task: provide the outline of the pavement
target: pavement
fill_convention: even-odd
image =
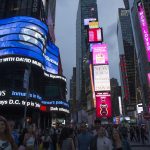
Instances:
[[[150,150],[150,143],[148,142],[144,144],[135,142],[131,142],[133,143],[130,143],[132,148],[132,150]]]
[[[132,149],[130,150],[150,150],[150,147],[132,147]]]

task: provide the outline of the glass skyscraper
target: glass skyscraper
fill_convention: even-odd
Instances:
[[[136,58],[134,42],[133,37],[133,33],[132,29],[130,16],[130,12],[128,8],[128,4],[125,0],[127,8],[119,8],[118,13],[119,13],[119,17],[117,31],[118,41],[120,54],[123,54],[125,58],[125,63],[126,67],[127,79],[126,79],[128,84],[129,92],[128,98],[127,100],[124,96],[124,100],[127,105],[135,104],[136,100],[136,92],[135,88],[136,82],[135,78],[136,70]],[[126,89],[122,90],[125,91],[126,91]],[[122,87],[125,88],[125,86]]]
[[[78,100],[80,108],[78,109],[81,109],[81,107],[87,108],[87,100],[89,96],[89,99],[92,99],[92,95],[90,89],[90,77],[89,64],[89,60],[90,54],[89,56],[90,50],[89,52],[88,37],[87,27],[84,24],[84,19],[95,18],[97,21],[98,19],[97,6],[97,1],[95,0],[79,0],[79,4],[77,13],[76,28],[76,99]]]

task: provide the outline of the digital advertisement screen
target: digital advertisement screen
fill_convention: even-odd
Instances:
[[[93,63],[94,65],[101,64],[108,64],[108,55],[107,48],[107,44],[96,43],[91,45],[91,49],[93,56]]]
[[[46,49],[47,49],[47,51],[55,55],[55,56],[59,56],[59,51],[58,47],[54,44],[52,42],[48,41]]]
[[[99,28],[99,22],[97,21],[92,22],[94,21],[90,22],[89,23],[89,27],[90,29],[95,28]]]
[[[0,57],[13,56],[25,56],[38,61],[42,64],[47,72],[55,74],[58,74],[59,51],[59,49],[52,43],[48,37],[48,27],[42,22],[34,18],[30,17],[23,17],[19,16],[21,17],[14,17],[6,19],[0,20]]]
[[[96,116],[99,118],[110,118],[112,116],[112,112],[111,99],[111,95],[109,93],[105,92],[101,93],[96,93]]]
[[[96,21],[96,18],[86,18],[88,19],[84,19],[84,25],[87,26],[88,26],[90,21]]]
[[[138,5],[138,14],[141,28],[143,37],[144,43],[146,49],[148,61],[150,62],[150,36],[147,22],[144,10],[142,3],[143,2],[140,2],[136,5]]]
[[[69,109],[70,109],[69,103],[65,100],[57,99],[50,99],[46,100],[37,93],[35,92],[30,92],[28,98],[27,103],[27,107],[31,107],[41,109],[41,107],[47,107],[46,110],[47,111],[59,111],[69,113]],[[17,105],[24,106],[26,103],[26,98],[27,94],[26,91],[22,90],[8,90],[2,89],[4,90],[0,90],[0,106],[7,105],[12,105],[16,106]]]
[[[93,66],[94,70],[94,85],[95,91],[110,91],[110,81],[109,70],[109,66],[107,65],[96,65],[98,66]]]
[[[103,38],[102,40],[102,28],[92,28],[94,29],[89,29],[88,34],[89,38],[89,42],[102,42]]]
[[[150,73],[148,73],[147,76],[148,83],[148,87],[150,87]]]

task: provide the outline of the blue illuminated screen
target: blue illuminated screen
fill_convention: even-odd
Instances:
[[[37,19],[31,17],[17,16],[18,17],[14,17],[0,20],[0,57],[7,56],[13,56],[17,55],[21,56],[25,56],[36,60],[43,64],[45,71],[50,72],[48,73],[58,74],[59,53],[59,50],[57,46],[50,41],[48,34],[48,27],[44,23]]]

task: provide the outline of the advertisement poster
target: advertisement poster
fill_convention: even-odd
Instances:
[[[97,65],[99,66],[94,66],[94,85],[95,91],[110,91],[110,83],[109,70],[109,66],[107,65]]]
[[[107,92],[103,92],[99,93],[96,93],[96,116],[99,118],[110,118],[112,116],[112,112],[111,99],[111,95]]]
[[[93,59],[93,63],[94,65],[101,64],[108,64],[108,55],[107,48],[107,44],[104,44],[98,43],[96,44],[92,44],[91,49],[92,49]]]
[[[89,42],[102,42],[102,29],[100,28],[92,28],[94,29],[89,29]]]

